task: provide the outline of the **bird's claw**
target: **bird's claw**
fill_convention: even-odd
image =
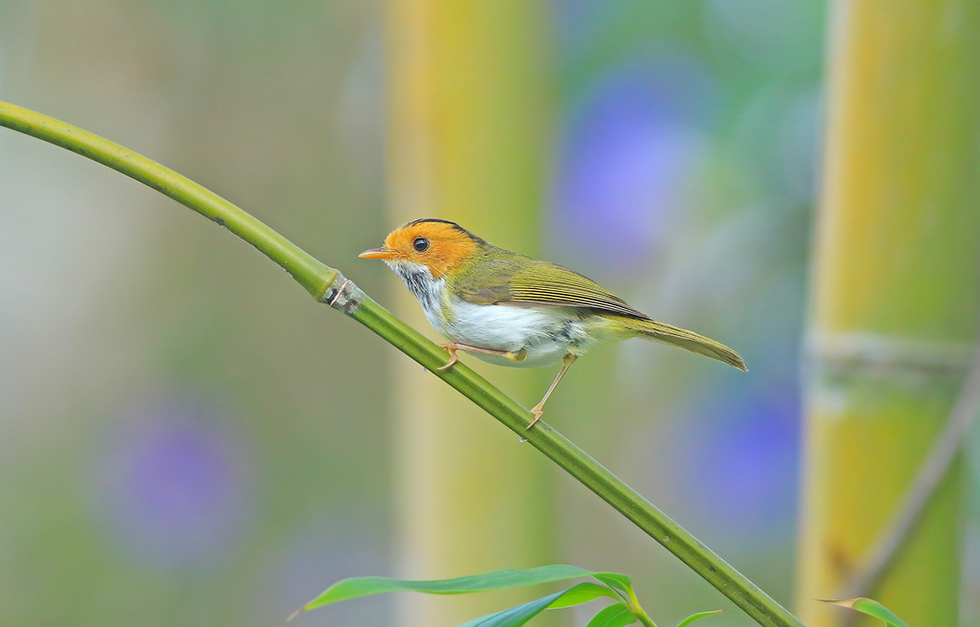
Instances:
[[[440,349],[441,348],[447,351],[449,355],[449,361],[445,364],[437,368],[437,370],[445,370],[449,368],[455,364],[459,360],[456,350],[454,346],[450,344],[440,345]]]
[[[540,421],[543,415],[543,410],[536,407],[530,411],[536,417],[527,425],[526,430],[529,430],[536,425],[536,423]]]

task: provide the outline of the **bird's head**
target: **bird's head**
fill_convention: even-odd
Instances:
[[[427,267],[433,278],[438,279],[446,277],[473,260],[476,254],[486,242],[453,222],[432,218],[425,218],[412,221],[397,228],[387,236],[382,247],[363,251],[359,256],[363,258],[375,258],[384,260],[386,264],[394,268]]]

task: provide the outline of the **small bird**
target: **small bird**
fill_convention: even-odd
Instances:
[[[514,367],[540,367],[564,362],[560,370],[540,402],[531,411],[535,419],[526,427],[530,429],[541,419],[545,403],[573,362],[599,341],[638,337],[674,345],[718,360],[745,371],[745,363],[736,352],[718,342],[692,332],[653,320],[588,278],[562,266],[496,247],[455,223],[443,219],[426,218],[410,221],[388,234],[382,247],[363,251],[359,257],[382,259],[402,280],[419,301],[430,324],[450,341],[440,347],[448,351],[449,361],[439,369],[447,369],[458,361],[457,351],[466,351],[487,362]]]

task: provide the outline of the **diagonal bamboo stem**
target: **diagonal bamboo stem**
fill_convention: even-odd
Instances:
[[[448,370],[439,370],[447,358],[444,351],[375,302],[338,271],[318,261],[266,225],[223,198],[171,170],[117,144],[66,123],[8,103],[0,102],[0,126],[5,126],[72,151],[118,171],[157,190],[232,231],[290,273],[317,300],[339,310],[364,325],[450,385],[523,438],[642,529],[763,626],[802,627],[802,623],[758,587],[602,465],[542,421],[532,431],[525,430],[533,417],[526,409],[460,362]]]

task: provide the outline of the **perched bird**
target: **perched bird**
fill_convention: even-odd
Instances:
[[[744,371],[746,367],[741,357],[727,346],[692,332],[653,320],[590,279],[564,267],[496,247],[451,221],[424,217],[400,226],[388,235],[382,247],[361,252],[360,257],[381,259],[399,276],[418,299],[430,324],[450,341],[441,347],[448,351],[449,360],[440,370],[456,364],[458,350],[466,351],[487,362],[514,367],[539,367],[563,362],[562,367],[540,402],[530,411],[535,417],[528,430],[541,419],[544,404],[573,362],[599,341],[639,337],[671,344],[721,361]]]

